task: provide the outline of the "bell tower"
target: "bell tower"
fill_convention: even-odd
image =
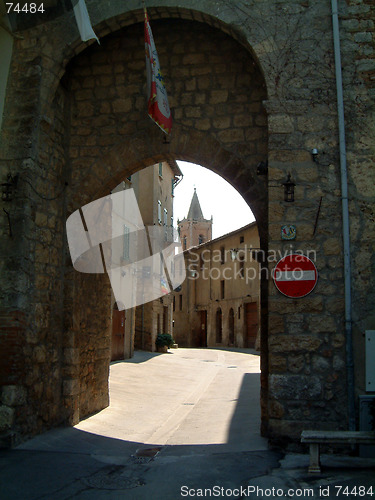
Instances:
[[[209,219],[204,218],[195,187],[187,217],[182,220],[177,222],[179,234],[183,249],[184,250],[197,246],[212,239],[212,230],[213,218]]]

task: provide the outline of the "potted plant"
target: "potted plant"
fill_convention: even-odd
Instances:
[[[173,337],[169,334],[158,334],[156,340],[155,344],[157,348],[158,352],[167,352],[168,348],[172,347],[175,343]]]

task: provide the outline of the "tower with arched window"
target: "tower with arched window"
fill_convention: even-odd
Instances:
[[[212,239],[212,230],[213,218],[209,219],[204,218],[203,214],[197,194],[195,187],[188,214],[186,218],[178,222],[178,226],[181,242],[184,250],[207,242]]]

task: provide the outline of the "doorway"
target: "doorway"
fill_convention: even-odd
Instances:
[[[234,346],[235,341],[234,326],[234,311],[232,307],[229,312],[228,324],[229,330],[229,339],[228,344],[229,342],[229,346]]]
[[[169,313],[168,306],[163,306],[163,332],[161,332],[166,334],[169,333]]]
[[[246,348],[255,348],[256,341],[258,329],[258,317],[257,302],[245,303],[245,341],[244,343]]]
[[[200,312],[201,334],[200,339],[200,347],[207,347],[207,310],[203,310],[201,311]]]
[[[222,313],[221,308],[218,308],[216,314],[216,344],[221,344],[222,342]]]

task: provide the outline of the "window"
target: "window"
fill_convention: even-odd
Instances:
[[[241,317],[241,306],[239,306],[238,309],[238,318],[240,321]]]
[[[176,297],[174,295],[173,297],[173,312],[175,312],[176,304],[176,299],[175,301]]]
[[[221,299],[224,299],[225,297],[225,281],[223,280],[221,280]]]
[[[162,179],[163,175],[163,164],[161,161],[159,164],[159,177],[161,177]]]
[[[162,201],[158,200],[158,223],[161,224],[162,224],[162,211],[161,202]]]
[[[240,244],[243,243],[244,243],[244,236],[240,236]]]
[[[179,310],[182,311],[182,293],[179,297]]]
[[[166,208],[164,208],[164,225],[167,226],[168,224],[168,212]]]
[[[130,231],[128,226],[124,225],[124,230],[123,249],[123,259],[125,260],[129,260],[130,258],[130,242],[129,233]]]
[[[229,312],[228,322],[229,332],[229,345],[234,345],[235,341],[235,337],[234,318],[234,311],[232,307]]]
[[[225,262],[225,248],[223,247],[220,248],[221,264],[224,264]]]
[[[218,308],[216,312],[216,343],[221,343],[222,341],[222,312],[220,308]]]
[[[239,256],[239,264],[240,268],[239,271],[241,278],[244,278],[244,256],[243,254]]]
[[[183,238],[183,250],[186,250],[187,244],[187,238],[185,235]]]
[[[204,239],[203,235],[201,233],[198,238],[198,243],[201,244],[203,243]]]

